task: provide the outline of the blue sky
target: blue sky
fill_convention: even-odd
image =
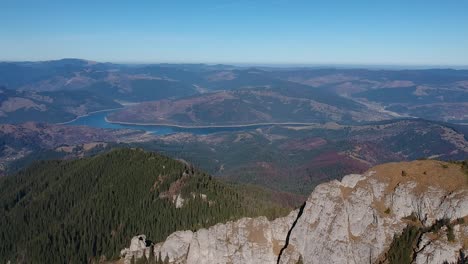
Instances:
[[[305,1],[283,0],[255,1],[239,0],[235,1],[211,0],[126,1],[84,0],[77,1],[29,0],[0,0],[0,60],[44,60],[70,57],[113,62],[179,62],[289,64],[325,64],[468,65],[468,0],[455,1],[379,0],[366,1],[352,0]]]

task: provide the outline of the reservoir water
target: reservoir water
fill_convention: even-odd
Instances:
[[[255,129],[261,127],[270,126],[268,125],[255,125],[244,127],[218,127],[196,128],[183,128],[171,126],[163,125],[138,125],[122,124],[110,123],[105,120],[105,117],[110,113],[118,110],[107,110],[105,111],[95,112],[88,115],[79,117],[71,122],[66,123],[66,125],[77,125],[88,126],[97,128],[118,129],[127,129],[142,130],[159,135],[164,135],[181,132],[184,132],[202,135],[220,132],[229,131],[239,131]]]

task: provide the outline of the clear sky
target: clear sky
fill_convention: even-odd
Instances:
[[[362,1],[356,0],[328,1],[242,0],[229,1],[217,0],[149,0],[122,1],[88,0],[0,0],[0,60],[44,60],[74,57],[100,61],[123,62],[178,62],[290,64],[363,64],[468,65],[468,0],[424,0],[376,0]]]

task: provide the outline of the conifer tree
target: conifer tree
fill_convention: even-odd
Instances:
[[[25,263],[86,263],[103,255],[108,259],[116,258],[121,249],[128,247],[129,239],[137,234],[142,233],[155,242],[160,242],[176,230],[193,230],[246,216],[255,216],[264,215],[274,217],[288,213],[290,209],[266,202],[267,198],[256,192],[246,189],[233,187],[194,169],[190,177],[181,177],[186,168],[182,163],[157,154],[125,149],[120,149],[98,156],[76,160],[48,161],[39,162],[15,175],[0,178],[0,250],[0,263],[5,263],[9,260],[14,260],[21,256]],[[183,178],[180,193],[186,202],[182,208],[175,208],[171,199],[163,198],[173,183]],[[16,248],[28,248],[27,253],[15,252]],[[163,263],[163,258],[159,255],[156,263]],[[201,194],[206,195],[206,199],[201,199]]]

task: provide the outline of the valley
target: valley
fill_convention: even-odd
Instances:
[[[394,245],[392,239],[411,231],[446,248],[460,250],[466,227],[459,219],[467,216],[459,206],[447,205],[453,211],[448,220],[437,214],[431,222],[420,216],[414,220],[405,204],[391,204],[387,198],[401,195],[387,190],[391,187],[422,208],[419,199],[430,196],[434,187],[455,203],[465,203],[466,184],[463,180],[468,154],[468,89],[468,71],[443,69],[417,70],[389,70],[255,67],[197,64],[168,64],[134,65],[103,63],[74,59],[56,61],[0,63],[0,237],[4,242],[0,247],[0,262],[38,263],[132,263],[138,261],[148,263],[179,263],[216,262],[205,254],[236,263],[267,263],[326,262],[322,253],[331,249],[322,236],[336,242],[355,259],[370,259],[376,263],[394,263],[393,258],[422,258],[419,252],[403,255],[400,250],[411,246]],[[356,201],[371,202],[373,219],[379,219],[371,227],[386,236],[370,238],[362,234],[363,227],[353,222],[348,230],[332,219],[314,218],[314,212],[326,207],[338,219],[368,219],[370,212],[362,209]],[[457,228],[453,235],[456,243],[448,244],[443,238],[448,228]],[[248,251],[224,236],[235,237],[257,250]],[[308,232],[321,244],[315,249],[303,235]],[[360,195],[370,189],[382,199],[368,199]],[[349,262],[349,255],[334,254],[335,262]],[[218,241],[223,253],[206,241],[205,235]],[[325,223],[333,223],[337,233],[326,233]],[[444,256],[445,260],[454,260],[459,256],[453,252]],[[443,210],[438,207],[427,207],[428,212]],[[392,228],[381,226],[379,221],[392,224]],[[415,193],[411,190],[412,183],[420,186]],[[347,240],[335,239],[351,233]],[[442,249],[430,246],[433,253]],[[456,178],[457,187],[449,183]],[[387,185],[384,193],[378,188]]]
[[[0,187],[0,264],[468,264],[468,1],[286,1],[282,0],[228,1],[112,1],[0,0]]]
[[[407,116],[454,123],[467,123],[468,114],[466,110],[468,71],[447,69],[409,70],[373,70],[363,69],[246,67],[229,65],[183,64],[129,65],[93,62],[76,59],[65,59],[56,61],[36,62],[0,62],[0,86],[3,86],[0,107],[2,122],[15,123],[28,121],[61,123],[94,111],[121,107],[120,102],[141,103],[109,115],[109,120],[116,122],[193,126],[214,125],[236,125],[256,123],[278,123],[293,122],[297,123],[324,122],[354,123],[393,119],[395,115]]]
[[[360,172],[380,163],[428,158],[451,160],[466,159],[468,152],[467,131],[464,126],[411,119],[357,125],[341,125],[334,123],[307,125],[269,125],[254,127],[214,128],[165,128],[149,126],[127,126],[117,129],[69,125],[48,125],[33,123],[0,126],[0,139],[3,143],[0,161],[3,167],[3,174],[23,168],[36,159],[72,158],[96,154],[119,146],[136,147],[158,152],[174,158],[183,160],[227,181],[259,185],[278,190],[306,195],[318,184],[327,180],[338,178],[347,173]],[[97,146],[102,144],[105,148],[83,148],[93,144]]]
[[[279,190],[307,194],[318,184],[327,180],[339,178],[348,173],[361,172],[380,163],[428,158],[451,160],[465,159],[468,155],[467,131],[462,127],[420,120],[399,120],[365,125],[349,126],[331,124],[308,126],[273,126],[234,132],[223,132],[206,135],[176,134],[162,136],[154,141],[136,145],[150,150],[159,151],[173,157],[184,159],[219,177],[233,181],[260,185]]]
[[[114,1],[0,0],[1,21],[0,26],[0,264],[468,264],[468,1],[286,1],[282,0]]]

